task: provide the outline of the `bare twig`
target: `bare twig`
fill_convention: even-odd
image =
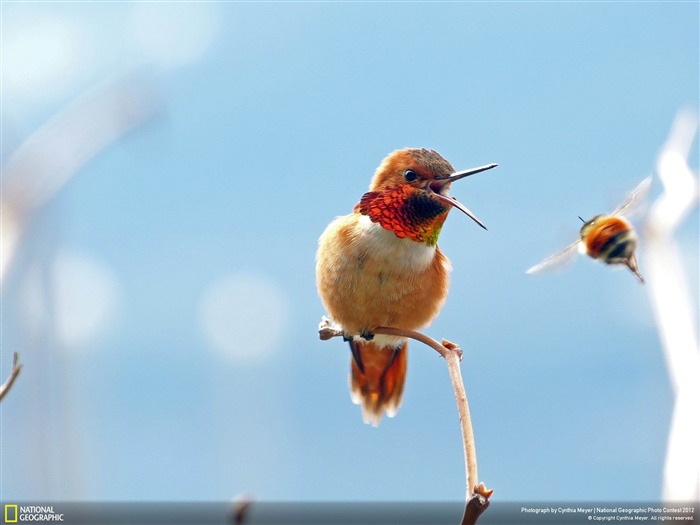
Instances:
[[[8,378],[2,386],[0,386],[0,402],[10,390],[21,371],[22,367],[19,363],[18,353],[16,351],[14,354],[13,365],[12,370]]]
[[[457,344],[443,339],[442,344],[430,337],[416,331],[390,327],[377,327],[372,330],[372,335],[393,335],[413,339],[423,343],[437,351],[446,360],[451,381],[455,395],[461,426],[463,441],[466,477],[466,495],[467,503],[461,525],[473,524],[489,505],[489,499],[493,492],[485,487],[483,483],[477,485],[478,476],[475,444],[468,402],[459,364],[462,358],[463,353]],[[326,340],[343,335],[342,331],[332,327],[330,321],[324,316],[319,326],[319,336],[322,340]]]
[[[657,159],[657,173],[664,190],[651,207],[644,226],[649,290],[671,382],[675,392],[675,403],[669,434],[664,472],[663,499],[670,501],[697,501],[699,497],[700,451],[697,445],[700,440],[700,427],[698,423],[700,388],[698,381],[700,374],[700,359],[698,352],[697,313],[694,308],[679,249],[675,240],[675,234],[686,217],[698,204],[698,177],[687,163],[697,133],[698,123],[696,112],[687,110],[678,114],[668,138]]]
[[[466,476],[466,495],[468,500],[474,494],[477,487],[478,476],[475,443],[467,397],[461,374],[460,366],[460,362],[462,358],[462,352],[458,345],[443,339],[442,346],[449,351],[445,354],[442,354],[446,361],[457,404],[463,440]]]
[[[467,501],[464,514],[460,525],[472,525],[476,524],[478,519],[483,512],[487,509],[490,504],[489,497],[493,491],[487,491],[481,483],[473,495]],[[484,495],[479,491],[483,487]]]

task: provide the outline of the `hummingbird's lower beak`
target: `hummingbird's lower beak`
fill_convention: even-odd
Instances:
[[[486,226],[468,209],[453,197],[440,194],[441,193],[434,193],[435,197],[439,199],[440,201],[458,209],[464,213],[480,226],[484,229],[487,230]]]
[[[485,225],[469,210],[453,197],[444,194],[439,191],[440,189],[450,185],[453,182],[471,175],[491,169],[498,166],[497,162],[479,167],[453,173],[443,178],[436,178],[431,185],[431,189],[433,189],[435,197],[445,203],[458,209],[464,213],[484,229],[487,229]]]

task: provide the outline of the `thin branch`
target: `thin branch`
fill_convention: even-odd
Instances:
[[[458,346],[451,344],[453,348],[448,348],[439,343],[434,339],[419,332],[415,331],[389,327],[379,327],[372,330],[372,335],[392,335],[402,337],[411,338],[423,343],[437,351],[443,358],[447,358],[448,354],[458,353],[461,361],[462,353]],[[343,336],[342,331],[337,329],[332,326],[330,320],[324,316],[319,325],[319,336],[321,340],[328,340],[335,337]]]
[[[467,499],[471,498],[475,491],[478,481],[478,476],[475,444],[471,419],[465,387],[463,383],[460,366],[460,362],[462,358],[462,350],[455,344],[443,339],[442,346],[448,351],[445,357],[456,400],[459,416],[463,440],[466,475]]]
[[[460,369],[460,363],[463,353],[457,344],[443,339],[442,344],[426,335],[416,331],[391,327],[379,327],[372,329],[372,335],[391,335],[414,339],[434,349],[446,360],[451,381],[455,395],[462,433],[465,462],[466,480],[466,495],[467,503],[461,525],[468,525],[473,524],[489,505],[489,499],[493,492],[485,487],[483,483],[477,485],[478,475],[475,444],[467,397]],[[322,340],[326,340],[343,335],[342,331],[332,327],[330,321],[324,316],[319,326],[319,336]]]
[[[19,363],[18,353],[15,351],[12,370],[8,378],[2,386],[0,386],[0,402],[10,390],[21,371],[22,367]]]

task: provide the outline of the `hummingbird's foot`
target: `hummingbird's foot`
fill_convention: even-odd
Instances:
[[[374,339],[374,334],[368,331],[364,331],[360,333],[360,337],[361,337],[367,341],[370,341]]]

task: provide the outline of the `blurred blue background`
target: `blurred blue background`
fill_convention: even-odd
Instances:
[[[378,429],[364,425],[348,394],[349,351],[341,341],[319,342],[316,327],[324,311],[315,289],[314,260],[317,238],[333,217],[350,212],[368,186],[373,171],[388,152],[406,146],[435,148],[459,170],[496,161],[499,168],[454,185],[452,193],[488,225],[487,233],[456,212],[449,217],[439,243],[454,265],[449,301],[427,334],[456,341],[466,350],[462,368],[474,423],[480,477],[500,500],[658,500],[673,396],[646,288],[630,274],[581,258],[561,273],[527,276],[525,269],[574,240],[582,218],[612,210],[629,190],[651,172],[678,109],[699,104],[698,3],[388,3],[2,3],[2,160],[5,166],[36,132],[71,105],[118,85],[145,103],[144,118],[132,131],[105,146],[17,226],[19,241],[9,251],[2,292],[2,379],[8,376],[13,351],[19,350],[24,371],[2,405],[1,490],[3,500],[222,500],[245,491],[265,500],[462,500],[464,493],[464,465],[455,403],[446,367],[433,351],[412,342],[404,403],[395,419],[384,419]],[[697,308],[698,270],[698,213],[694,212],[678,236]],[[61,155],[50,155],[37,170],[50,178]],[[640,240],[640,270],[645,271],[644,239]],[[13,223],[3,215],[5,241]]]

